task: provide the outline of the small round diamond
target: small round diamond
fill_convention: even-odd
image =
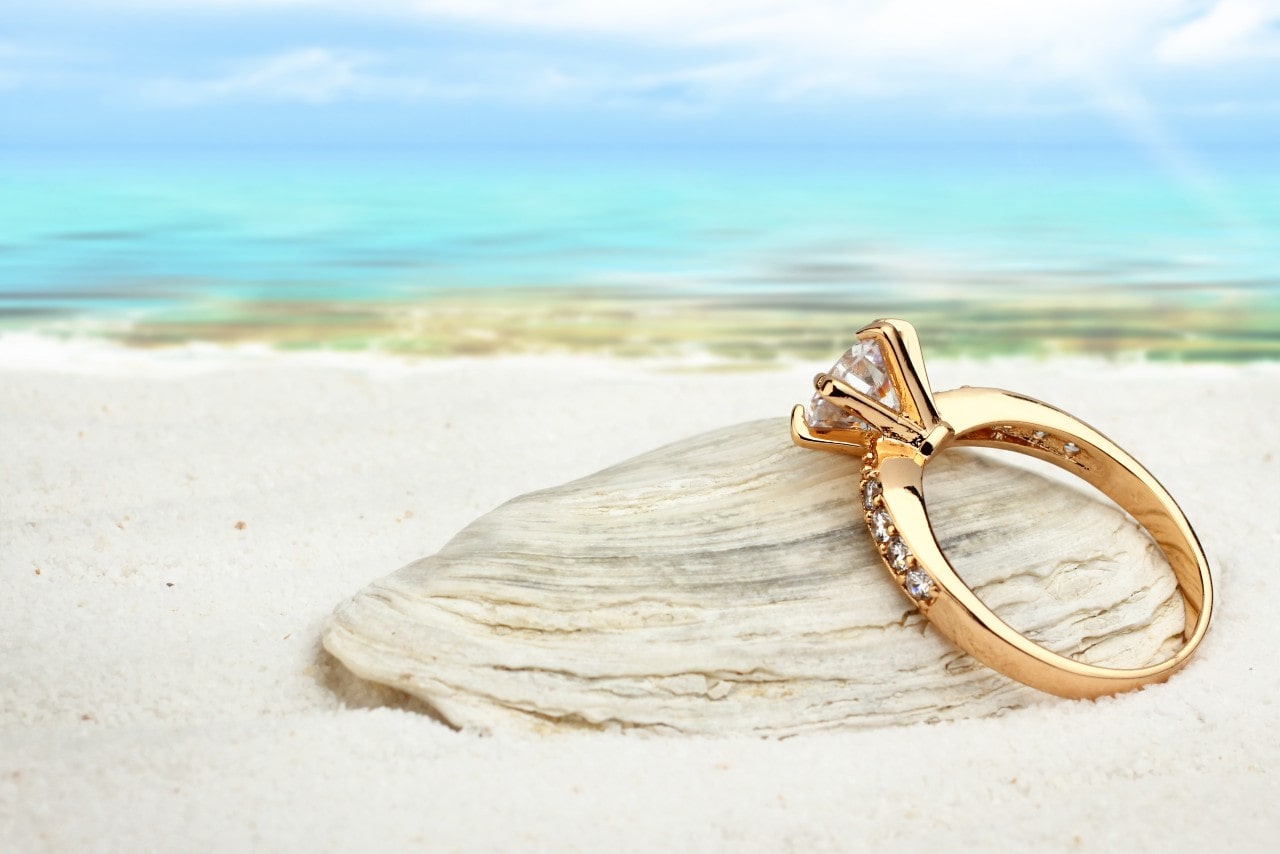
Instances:
[[[892,520],[887,512],[882,509],[874,512],[871,518],[871,529],[873,536],[878,543],[885,543],[891,538],[891,532]]]
[[[1074,442],[1066,442],[1063,447],[1063,451],[1069,455],[1074,455],[1080,451],[1080,447]]]
[[[877,496],[881,495],[883,490],[880,482],[875,479],[868,479],[863,486],[863,498],[864,508],[872,511],[875,507],[875,500]]]
[[[902,539],[898,537],[894,537],[889,543],[887,549],[887,556],[890,564],[894,571],[900,574],[907,571],[909,567],[909,560],[911,556],[911,552]]]
[[[1032,434],[1034,438],[1038,440],[1044,440],[1047,436],[1047,432],[1043,430],[1035,430]]]
[[[933,589],[933,580],[922,570],[916,569],[906,573],[904,581],[907,593],[913,598],[919,601],[923,601],[931,598]]]

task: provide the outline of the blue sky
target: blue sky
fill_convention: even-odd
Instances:
[[[1223,142],[1275,144],[1280,138],[1280,3],[1275,0],[1011,2],[832,2],[828,0],[654,0],[650,2],[369,0],[358,5],[324,0],[129,0],[70,4],[53,1],[10,6],[0,36],[0,134],[5,145],[307,146],[453,144],[676,144],[1027,143],[1130,142],[1177,158],[1180,147]]]

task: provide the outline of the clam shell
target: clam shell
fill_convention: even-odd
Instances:
[[[440,551],[373,583],[337,607],[324,632],[323,645],[356,675],[415,695],[455,727],[485,731],[530,728],[640,729],[667,733],[788,735],[803,732],[992,715],[1037,702],[1057,702],[980,665],[935,632],[892,582],[869,538],[858,499],[857,459],[799,450],[790,443],[786,418],[739,424],[655,450],[580,480],[518,497],[470,524]],[[1177,645],[1184,615],[1172,573],[1145,532],[1113,504],[987,454],[953,448],[929,464],[926,484],[932,522],[946,553],[977,593],[1013,626],[1054,651],[1113,666],[1138,666],[1164,658]]]

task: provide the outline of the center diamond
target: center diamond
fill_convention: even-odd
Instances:
[[[874,339],[864,339],[859,341],[840,358],[828,373],[848,385],[856,391],[896,411],[900,411],[900,404],[885,363],[883,352],[878,341]],[[812,429],[870,429],[868,425],[815,393],[811,400],[806,419]]]

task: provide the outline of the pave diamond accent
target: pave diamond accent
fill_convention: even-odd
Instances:
[[[869,479],[864,483],[862,491],[864,508],[869,511],[874,510],[876,498],[882,494],[883,488],[880,482],[875,479]]]
[[[883,489],[874,452],[870,452],[864,457],[861,478],[861,489],[866,521],[884,562],[898,579],[904,590],[921,609],[927,609],[933,600],[938,585],[925,570],[916,565],[912,551],[903,539],[894,532],[894,522],[886,507],[878,506]]]
[[[892,519],[886,511],[882,509],[874,512],[871,516],[871,529],[873,537],[877,542],[882,544],[888,542],[891,537],[891,533]]]
[[[902,539],[895,536],[889,543],[886,550],[886,556],[892,568],[899,574],[906,572],[909,568],[909,561],[911,557],[910,550]]]
[[[914,600],[921,601],[931,599],[934,585],[933,580],[922,570],[916,569],[905,573],[904,584],[906,591]]]
[[[870,338],[860,340],[840,357],[827,373],[848,385],[856,391],[896,411],[901,411],[901,405],[886,365],[883,351],[879,341]],[[811,428],[823,430],[838,429],[851,429],[872,430],[869,425],[815,393],[806,414],[806,421]]]

